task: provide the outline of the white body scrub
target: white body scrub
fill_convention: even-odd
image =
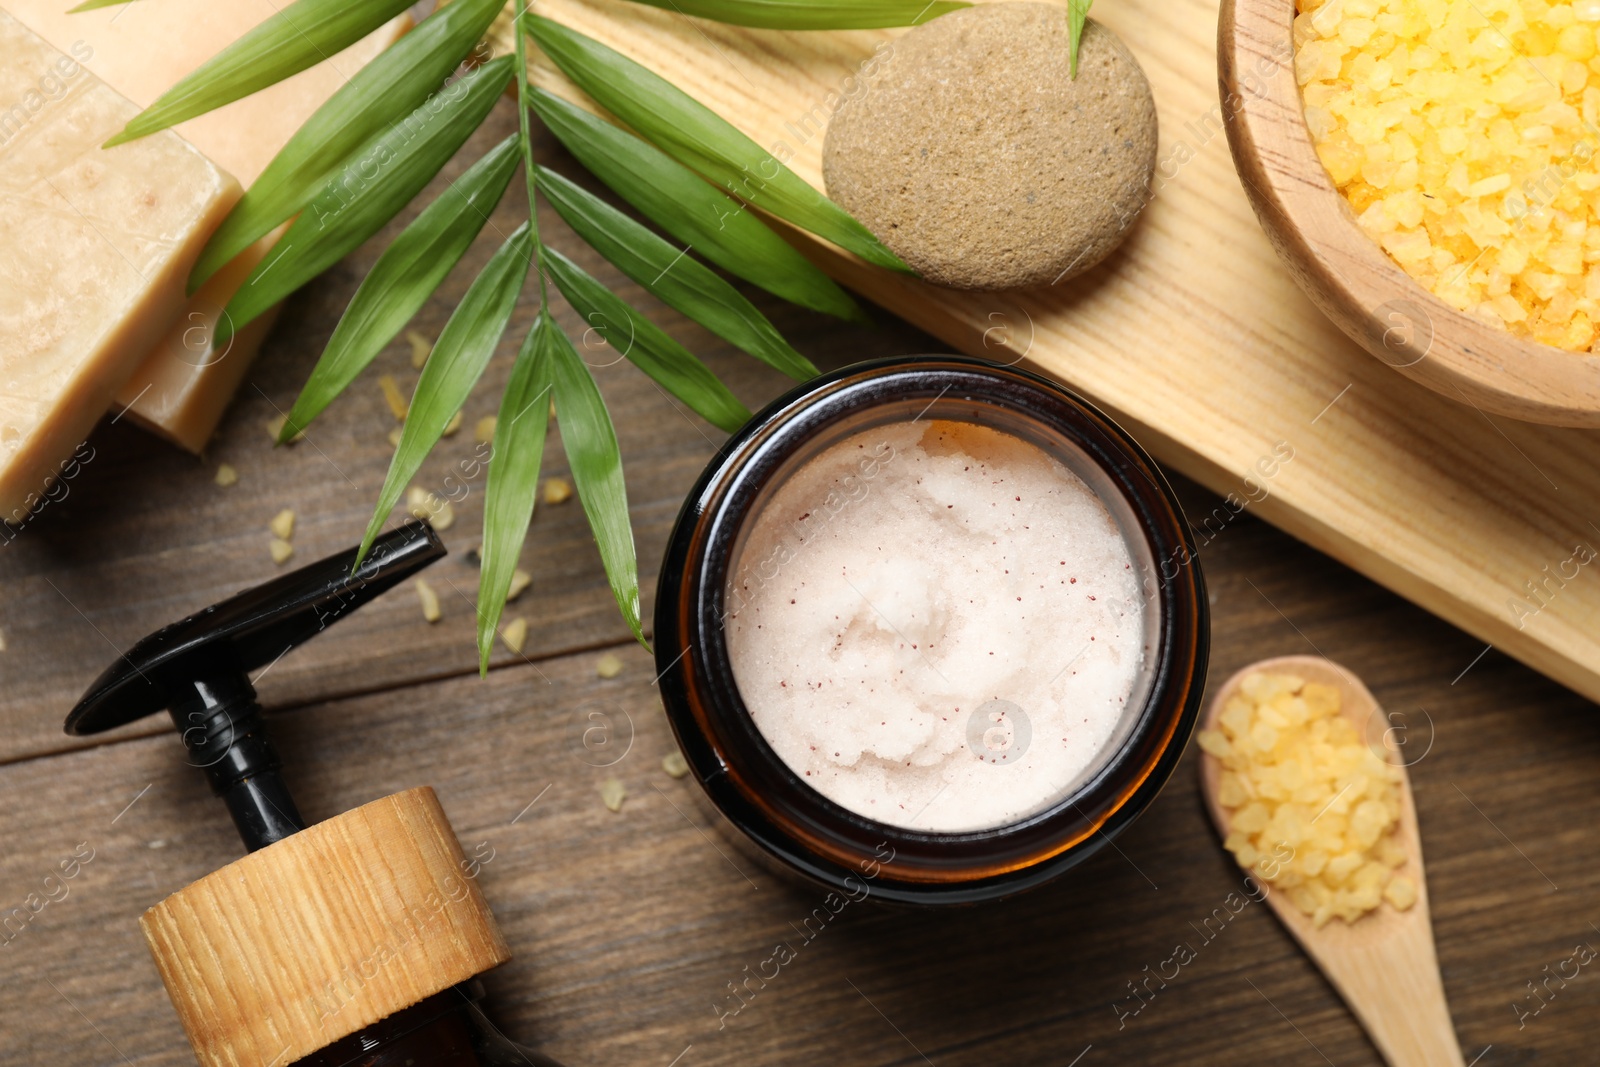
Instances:
[[[735,679],[750,715],[778,756],[820,794],[860,815],[895,826],[935,832],[975,831],[1010,824],[1047,808],[1096,766],[1124,723],[1142,677],[1146,627],[1139,569],[1105,505],[1083,481],[1040,448],[1012,436],[966,423],[929,421],[870,429],[837,443],[801,467],[763,506],[733,565],[726,632]]]

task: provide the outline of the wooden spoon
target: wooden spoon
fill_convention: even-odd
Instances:
[[[1404,912],[1385,902],[1352,925],[1336,917],[1319,929],[1280,891],[1269,891],[1266,902],[1341,995],[1391,1067],[1463,1067],[1464,1061],[1455,1034],[1438,966],[1432,931],[1418,825],[1408,774],[1400,779],[1400,822],[1396,835],[1408,858],[1395,874],[1408,876],[1417,887],[1417,901]],[[1232,676],[1213,693],[1201,726],[1216,729],[1221,710],[1250,673],[1286,674],[1335,687],[1341,694],[1341,713],[1355,726],[1358,734],[1376,743],[1378,730],[1392,763],[1401,763],[1380,706],[1367,688],[1348,670],[1322,657],[1292,656],[1263,660]],[[1202,789],[1211,818],[1224,838],[1228,832],[1229,814],[1216,799],[1223,765],[1209,754],[1201,755]]]
[[[1218,56],[1224,120],[1237,172],[1268,237],[1308,297],[1345,333],[1379,359],[1453,401],[1466,401],[1491,413],[1557,426],[1600,427],[1600,359],[1564,351],[1511,335],[1445,303],[1418,284],[1360,228],[1350,207],[1334,186],[1314,147],[1295,70],[1292,30],[1296,0],[1223,0],[1219,17]]]

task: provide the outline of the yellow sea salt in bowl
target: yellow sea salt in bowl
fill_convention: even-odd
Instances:
[[[1294,24],[1295,64],[1309,126],[1319,155],[1367,234],[1423,286],[1446,303],[1514,334],[1569,351],[1591,351],[1600,309],[1600,129],[1599,2],[1551,3],[1516,0],[1300,0]]]
[[[1298,283],[1330,319],[1371,354],[1442,395],[1489,413],[1563,426],[1600,427],[1600,355],[1592,354],[1600,324],[1600,9],[1591,0],[1223,0],[1218,31],[1223,114],[1236,167],[1260,222]]]

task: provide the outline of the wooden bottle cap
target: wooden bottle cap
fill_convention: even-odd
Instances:
[[[476,882],[466,872],[463,851],[432,789],[424,786],[375,801],[313,826],[217,870],[150,908],[140,923],[175,1008],[202,1067],[282,1067],[428,997],[507,961],[511,956]]]

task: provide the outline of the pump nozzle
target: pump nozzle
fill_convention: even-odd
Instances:
[[[66,718],[65,731],[72,735],[88,735],[118,727],[164,709],[169,710],[195,765],[206,770],[214,791],[225,800],[248,850],[254,851],[304,828],[304,823],[278,773],[281,763],[267,736],[248,672],[266,665],[446,554],[438,535],[424,522],[412,522],[379,539],[358,568],[354,548],[246,591],[144,638],[102,673]]]

